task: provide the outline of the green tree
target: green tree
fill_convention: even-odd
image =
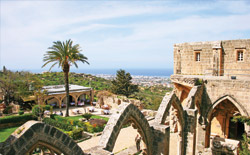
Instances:
[[[1,72],[0,77],[0,88],[2,92],[4,97],[4,101],[7,106],[9,103],[17,101],[17,102],[21,102],[23,97],[24,98],[27,97],[33,94],[35,89],[37,89],[42,87],[42,84],[40,80],[32,74],[28,72],[13,72],[6,69],[5,68],[4,72]],[[31,85],[34,89],[30,89],[31,87]]]
[[[110,89],[112,93],[120,95],[126,95],[124,96],[128,97],[132,94],[139,91],[138,86],[139,85],[133,85],[131,81],[132,79],[131,75],[129,74],[131,73],[126,73],[126,71],[121,69],[117,71],[116,77],[113,81],[112,79],[111,86],[111,88]]]
[[[69,76],[70,66],[73,65],[77,68],[78,68],[77,61],[81,61],[80,62],[89,64],[87,60],[89,59],[80,53],[80,48],[79,44],[73,45],[73,41],[72,41],[69,39],[64,42],[58,41],[53,43],[52,47],[47,48],[49,49],[44,56],[43,61],[46,63],[41,67],[43,67],[50,63],[53,63],[49,70],[51,70],[57,63],[64,73],[65,88],[66,94],[66,115],[64,116],[69,116]]]

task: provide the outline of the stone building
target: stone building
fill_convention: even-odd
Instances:
[[[243,40],[233,40],[206,42],[202,42],[175,44],[174,47],[174,75],[171,76],[171,80],[174,85],[174,93],[178,98],[184,111],[186,124],[184,131],[187,136],[187,140],[181,144],[186,146],[185,150],[186,154],[203,154],[211,152],[219,154],[236,154],[239,141],[244,133],[250,134],[250,128],[246,124],[238,123],[234,123],[231,121],[232,117],[239,115],[244,116],[249,116],[250,108],[249,102],[250,96],[250,39],[245,39]],[[173,107],[170,112],[169,118],[170,132],[170,155],[171,153],[171,137],[182,139],[182,135],[179,129],[181,125],[176,122],[180,121],[178,114],[178,109]],[[189,114],[192,109],[192,120]]]

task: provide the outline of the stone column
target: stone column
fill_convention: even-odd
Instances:
[[[206,138],[206,126],[204,124],[200,124],[198,120],[200,118],[201,120],[201,116],[198,114],[197,118],[196,133],[197,137],[196,135],[196,150],[195,148],[196,154],[201,153],[205,152],[204,151]]]
[[[195,153],[195,146],[197,145],[196,140],[196,126],[197,120],[196,122],[197,118],[197,110],[193,109],[186,109],[185,111],[187,112],[186,119],[186,126],[184,130],[184,139],[186,139],[186,141],[184,145],[185,146],[187,147],[183,149],[186,151],[186,153],[184,152],[186,155],[194,155]]]

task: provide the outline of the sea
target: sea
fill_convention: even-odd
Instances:
[[[164,77],[171,77],[169,76],[173,74],[173,69],[124,69],[125,71],[130,73],[133,76],[147,76]],[[71,69],[70,72],[81,73],[96,75],[102,74],[105,75],[116,75],[116,72],[120,69]],[[45,70],[40,70],[40,69],[38,70],[30,70],[30,72],[37,73],[41,73]],[[57,71],[62,71],[60,70],[54,70]],[[54,71],[53,69],[52,71]]]

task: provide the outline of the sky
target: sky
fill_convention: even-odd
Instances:
[[[5,66],[9,69],[16,70],[33,70],[40,69],[43,64],[43,57],[48,48],[52,46],[54,41],[64,41],[69,39],[73,40],[73,44],[79,44],[83,53],[88,59],[90,65],[79,63],[79,69],[125,68],[162,69],[169,69],[173,68],[173,46],[175,43],[240,39],[250,39],[250,1],[179,1],[165,0],[159,1],[141,0],[97,1],[99,0],[89,1],[85,0],[81,1],[59,0],[46,1],[12,0],[13,1],[0,0],[0,15],[1,19],[0,28],[0,67]],[[41,70],[49,70],[49,65]],[[54,70],[58,70],[57,66]]]

